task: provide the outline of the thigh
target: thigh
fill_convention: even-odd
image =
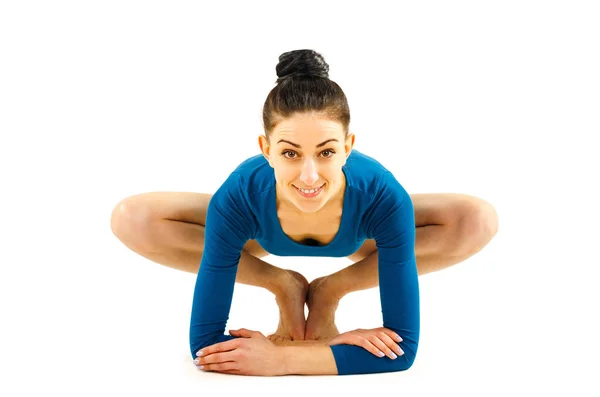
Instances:
[[[410,195],[413,204],[415,217],[415,226],[419,227],[431,225],[445,225],[452,224],[459,220],[464,213],[465,209],[472,205],[477,198],[469,195],[454,193],[420,193]]]
[[[376,251],[376,243],[374,239],[367,239],[359,249],[352,254],[347,257],[349,259],[354,262],[357,262],[365,258],[375,251]]]
[[[464,213],[463,208],[473,202],[476,198],[468,195],[453,193],[420,193],[410,195],[414,207],[415,223],[416,228],[425,226],[449,224],[456,221]],[[367,239],[359,249],[347,258],[355,262],[362,260],[368,256],[376,250],[376,243],[374,239]]]
[[[256,240],[248,240],[244,246],[243,250],[245,251],[251,255],[257,258],[262,258],[270,254],[270,253],[265,250]]]
[[[132,216],[146,220],[153,220],[160,219],[200,225],[205,227],[207,208],[213,194],[189,192],[150,192],[129,197],[122,201],[121,205],[125,208],[125,212]],[[255,240],[249,240],[245,245],[243,249],[252,255],[259,258],[269,255]]]
[[[204,226],[205,224],[207,208],[212,194],[188,192],[149,192],[128,197],[119,204],[122,208],[124,212],[131,216],[145,220],[153,220],[160,219],[177,221],[196,224]]]

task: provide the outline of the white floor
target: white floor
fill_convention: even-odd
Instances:
[[[0,5],[0,82],[1,256],[0,395],[191,395],[251,393],[278,396],[334,393],[340,396],[363,396],[371,393],[414,396],[542,395],[598,396],[598,316],[598,168],[597,145],[590,142],[600,132],[598,12],[591,2],[435,2],[393,6],[383,2],[291,5],[262,1],[219,6],[188,3],[104,2],[100,4],[60,1]],[[158,190],[213,192],[240,161],[258,152],[262,105],[276,78],[275,69],[280,53],[306,47],[321,52],[330,65],[330,75],[348,95],[357,149],[378,158],[411,193],[455,192],[476,195],[494,204],[500,217],[500,232],[484,250],[459,265],[420,278],[422,330],[417,360],[408,372],[355,376],[244,377],[201,372],[192,364],[188,343],[189,320],[195,276],[158,265],[130,251],[111,234],[110,213],[118,201],[129,195]],[[278,311],[272,295],[250,286],[236,285],[228,329],[244,327],[268,333],[276,328]],[[339,306],[337,321],[340,330],[381,326],[377,288],[348,295]],[[309,280],[350,264],[343,258],[286,258],[271,256],[266,261],[304,273]]]

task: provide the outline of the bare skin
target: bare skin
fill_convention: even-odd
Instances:
[[[314,279],[310,284],[307,300],[307,305],[309,312],[306,322],[305,333],[305,339],[312,340],[328,340],[340,334],[335,322],[335,313],[339,304],[340,298],[335,295],[335,291],[329,291],[325,286],[325,282],[329,276],[325,276]]]
[[[294,340],[305,340],[305,327],[306,325],[304,308],[309,290],[309,283],[303,275],[293,270],[286,270],[291,276],[291,281],[283,285],[283,293],[276,296],[276,301],[279,307],[280,313],[280,318],[277,330],[272,334],[267,337],[273,341]]]
[[[280,318],[277,330],[268,337],[274,341],[313,340],[329,339],[339,334],[335,321],[335,312],[341,299],[348,293],[378,286],[377,249],[373,240],[366,240],[361,248],[348,257],[354,264],[328,276],[320,277],[309,283],[300,273],[274,266],[260,259],[269,255],[255,240],[249,240],[244,247],[239,264],[236,282],[265,288],[273,293],[280,310]],[[129,248],[153,262],[190,273],[198,273],[204,246],[204,227],[210,194],[186,192],[152,192],[128,197],[117,204],[112,213],[111,226],[113,233]],[[481,250],[497,232],[498,224],[496,212],[490,204],[479,198],[461,194],[444,193],[440,194],[411,194],[415,212],[416,234],[415,250],[418,274],[422,275],[440,270],[463,261]],[[308,319],[304,314],[305,303],[309,310]]]

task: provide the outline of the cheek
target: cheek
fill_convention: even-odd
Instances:
[[[284,167],[283,167],[281,168],[275,169],[275,173],[277,181],[281,184],[284,185],[294,182],[297,178],[297,176],[294,172],[289,170]]]

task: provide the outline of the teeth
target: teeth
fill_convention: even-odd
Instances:
[[[297,188],[297,189],[306,194],[312,194],[319,190],[321,188],[307,190],[299,188]]]

